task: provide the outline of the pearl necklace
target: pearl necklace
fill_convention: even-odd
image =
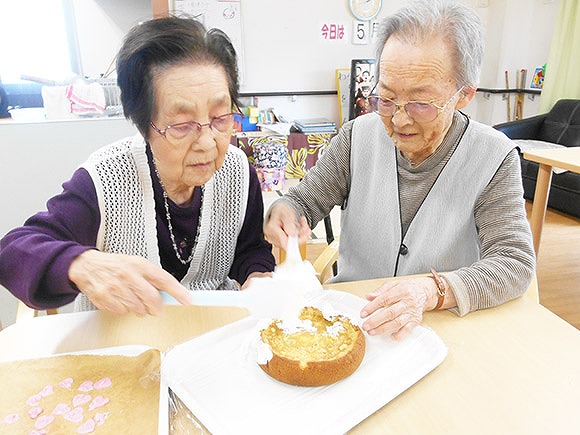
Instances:
[[[153,157],[153,162],[154,170],[162,189],[168,227],[173,248],[177,258],[183,265],[190,263],[193,258],[198,241],[201,226],[202,216],[202,209],[204,194],[204,185],[201,186],[200,209],[198,220],[198,225],[194,242],[190,255],[186,260],[182,259],[181,255],[177,246],[173,231],[171,218],[169,209],[168,198],[165,187],[161,179],[157,168],[156,159]]]

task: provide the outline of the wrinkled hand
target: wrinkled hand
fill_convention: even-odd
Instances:
[[[120,314],[134,313],[138,315],[157,314],[161,312],[164,306],[160,292],[161,289],[183,304],[191,304],[189,293],[173,276],[158,266],[141,257],[118,254],[106,253],[95,250],[89,250],[78,256],[71,264],[69,271],[69,278],[89,299],[97,308]]]
[[[246,289],[251,283],[252,278],[257,278],[272,277],[274,273],[270,272],[254,272],[249,275],[244,283],[241,287],[242,290]]]
[[[390,334],[396,339],[401,339],[409,333],[416,326],[422,322],[423,312],[433,308],[437,290],[433,280],[429,277],[416,277],[391,280],[383,284],[374,291],[365,296],[370,302],[361,309],[361,318],[368,318],[362,325],[364,330],[371,335]]]
[[[298,240],[299,244],[306,243],[311,234],[311,230],[305,217],[301,216],[298,222],[295,211],[289,206],[282,204],[277,204],[269,211],[264,224],[264,233],[266,240],[275,246],[282,249],[286,249],[289,236],[298,236]]]

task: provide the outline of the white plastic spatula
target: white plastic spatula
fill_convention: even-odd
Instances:
[[[243,307],[249,310],[251,315],[258,318],[267,317],[279,317],[284,315],[288,306],[292,304],[295,297],[294,291],[290,287],[277,285],[275,278],[256,278],[252,280],[250,285],[244,290],[199,290],[191,291],[190,294],[193,305],[202,306],[234,306]],[[178,304],[176,300],[166,293],[162,292],[163,299],[166,304]]]
[[[316,276],[314,268],[310,262],[302,259],[297,236],[292,236],[288,238],[286,250],[286,258],[284,262],[276,267],[274,273],[274,280],[277,287],[287,288],[288,293],[287,304],[285,312],[286,317],[293,317],[297,316],[306,303],[307,299],[322,291],[322,287]]]
[[[286,256],[285,260],[283,264],[286,266],[292,267],[303,263],[303,261],[300,252],[298,238],[297,236],[289,236],[288,238],[286,250]]]
[[[297,316],[308,296],[322,291],[322,287],[316,277],[314,269],[310,263],[302,260],[297,237],[289,237],[285,261],[276,267],[272,277],[258,278],[252,279],[246,290],[198,290],[190,292],[193,305],[206,306],[237,306],[247,308],[253,316],[259,318],[264,317],[277,318]],[[165,292],[161,292],[165,304],[175,304],[178,302]]]
[[[286,257],[283,263],[276,266],[274,273],[275,278],[298,282],[303,287],[304,281],[313,283],[312,278],[318,283],[315,272],[310,262],[303,260],[301,255],[297,236],[289,236],[288,239],[286,249]]]

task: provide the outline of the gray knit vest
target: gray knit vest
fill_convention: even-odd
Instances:
[[[447,271],[470,265],[480,259],[480,243],[474,217],[475,203],[513,146],[509,139],[492,128],[471,120],[455,151],[441,172],[412,221],[403,240],[399,200],[396,151],[395,144],[388,135],[378,115],[368,114],[357,118],[353,125],[350,160],[351,182],[347,205],[341,216],[341,227],[338,274],[332,281],[337,282],[427,273],[431,267],[441,271]]]
[[[97,194],[101,220],[97,241],[97,248],[104,252],[141,256],[160,266],[156,226],[155,205],[152,183],[146,152],[146,144],[140,134],[114,143],[93,153],[83,165],[92,178]],[[205,185],[198,239],[189,269],[181,283],[191,290],[205,289],[210,290],[237,289],[237,285],[227,276],[233,263],[236,243],[245,218],[249,184],[249,169],[246,155],[236,147],[230,146],[223,165]],[[80,293],[75,302],[75,311],[95,309],[86,296]]]

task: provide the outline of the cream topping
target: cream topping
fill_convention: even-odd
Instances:
[[[331,325],[327,326],[326,330],[327,334],[334,337],[338,337],[338,336],[341,332],[345,331],[344,325],[338,320]]]
[[[258,364],[262,365],[268,363],[273,357],[273,353],[269,345],[260,338],[257,342],[256,349],[256,360]]]
[[[276,324],[285,334],[289,335],[300,332],[305,332],[316,333],[317,330],[310,319],[302,320],[298,318],[286,319],[277,320]]]

